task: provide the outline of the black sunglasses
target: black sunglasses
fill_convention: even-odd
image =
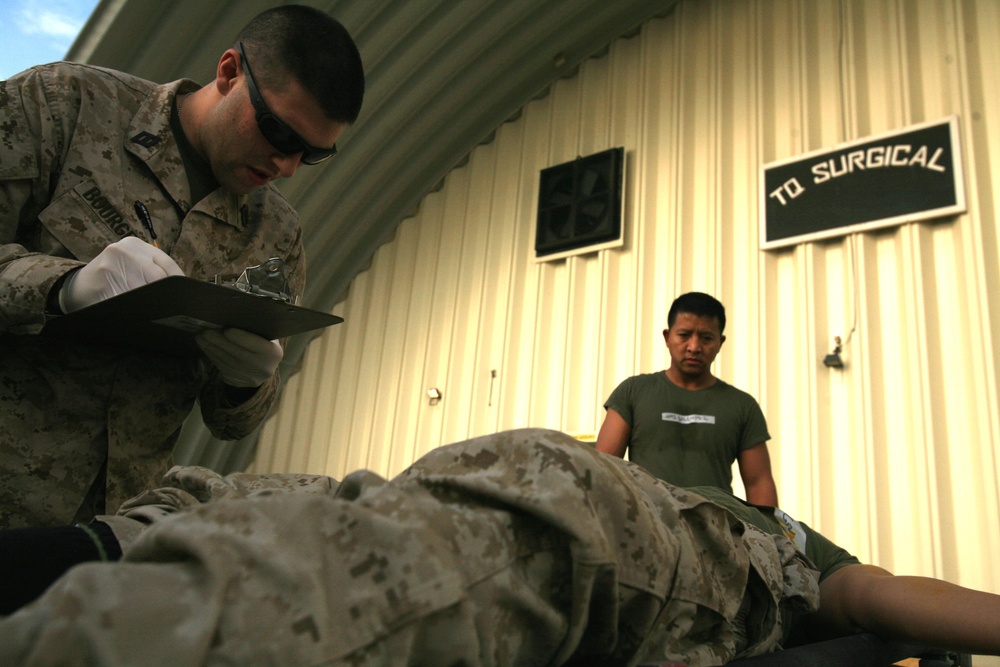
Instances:
[[[237,48],[246,77],[249,96],[255,111],[257,125],[264,138],[277,150],[286,155],[293,155],[302,152],[301,163],[309,165],[315,165],[328,159],[337,153],[336,145],[330,148],[318,148],[311,146],[269,109],[259,91],[252,75],[248,61],[243,50],[242,42],[238,42]]]

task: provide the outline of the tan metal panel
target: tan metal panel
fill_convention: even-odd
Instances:
[[[498,430],[505,363],[505,350],[508,333],[508,313],[511,306],[512,285],[511,280],[515,249],[519,252],[521,247],[516,238],[517,211],[522,190],[519,174],[524,150],[524,135],[520,125],[508,124],[498,129],[495,141],[481,150],[492,151],[490,164],[495,166],[491,183],[481,183],[482,193],[489,196],[489,211],[484,213],[488,226],[482,258],[483,272],[483,298],[478,316],[478,331],[476,361],[471,376],[473,382],[469,426],[471,433],[489,433]],[[507,174],[507,178],[498,178],[495,174]]]
[[[400,339],[395,342],[401,347],[397,368],[399,388],[394,403],[380,401],[370,406],[376,419],[391,425],[391,430],[384,436],[385,450],[392,450],[388,456],[387,469],[400,470],[413,460],[414,434],[435,413],[430,411],[425,392],[429,385],[425,381],[425,358],[427,347],[431,343],[430,330],[431,308],[433,301],[435,273],[428,267],[427,258],[437,251],[443,231],[440,225],[431,224],[417,225],[413,219],[407,221],[398,229],[394,243],[408,246],[413,250],[411,270],[401,276],[401,281],[394,286],[405,309],[389,325],[398,331]],[[436,211],[441,200],[440,194],[435,194],[429,210]]]
[[[660,335],[672,297],[691,288],[713,292],[726,303],[730,321],[716,373],[760,399],[774,437],[770,445],[781,501],[787,509],[864,558],[899,572],[938,575],[969,586],[1000,590],[995,554],[1000,552],[1000,406],[996,361],[1000,348],[1000,235],[996,232],[1000,197],[1000,77],[1000,4],[989,0],[783,0],[682,2],[671,16],[648,21],[637,36],[615,42],[605,57],[585,62],[575,77],[561,80],[468,157],[379,253],[336,312],[346,320],[312,344],[261,438],[256,470],[302,465],[338,476],[362,466],[390,476],[428,449],[466,437],[520,426],[544,426],[592,437],[603,418],[602,402],[626,375],[661,369],[668,362]],[[758,250],[760,164],[952,114],[959,116],[969,213],[952,219],[924,222],[767,252]],[[626,148],[625,246],[537,265],[532,258],[539,169],[619,144]],[[836,334],[845,339],[843,370],[822,365]],[[431,406],[424,392],[433,385],[443,390],[443,401]]]

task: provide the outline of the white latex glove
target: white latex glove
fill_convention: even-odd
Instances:
[[[283,357],[283,349],[279,343],[240,329],[231,328],[223,330],[206,330],[196,336],[196,342],[210,362],[216,366],[226,384],[233,387],[258,387],[271,377]]]
[[[171,257],[161,250],[135,237],[127,237],[108,246],[90,262],[67,277],[59,294],[59,304],[64,313],[69,313],[168,276],[185,274]]]

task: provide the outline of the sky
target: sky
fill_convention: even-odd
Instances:
[[[97,4],[99,0],[0,0],[0,81],[34,65],[63,59],[73,42]]]

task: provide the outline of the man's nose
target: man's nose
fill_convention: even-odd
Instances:
[[[278,168],[280,177],[289,178],[293,176],[301,162],[302,153],[297,153],[292,155],[288,155],[278,154],[274,156],[273,161]]]
[[[688,340],[686,347],[687,351],[696,352],[700,351],[702,347],[701,342],[698,338],[693,337]]]

